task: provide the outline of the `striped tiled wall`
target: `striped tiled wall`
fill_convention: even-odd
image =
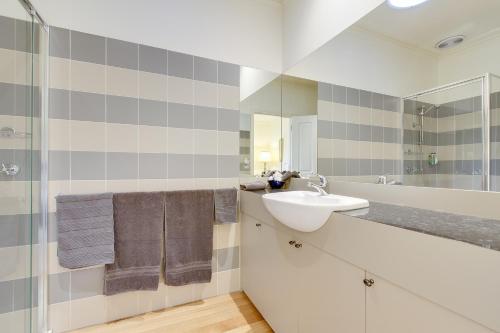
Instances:
[[[375,182],[378,176],[387,174],[389,179],[399,180],[401,172],[401,125],[400,98],[326,83],[318,82],[318,174],[332,176],[337,180]]]
[[[405,153],[404,172],[405,183],[411,185],[482,190],[482,181],[481,177],[482,171],[482,104],[480,96],[445,103],[439,106],[439,110],[434,109],[424,116],[424,144],[420,155],[420,147],[416,144],[419,139],[419,127],[413,124],[419,124],[419,117],[414,115],[420,107],[429,108],[430,104],[413,101],[405,101],[404,108],[404,149]],[[427,160],[429,153],[436,153],[439,160],[438,166],[429,166]]]
[[[49,327],[56,333],[229,292],[239,289],[239,225],[216,225],[214,229],[214,273],[211,283],[179,287],[168,287],[161,283],[158,292],[134,292],[108,297],[102,295],[103,266],[71,271],[58,266],[54,198],[57,194],[101,192],[173,190],[238,186],[239,166],[239,66],[171,51],[52,27],[50,44],[49,177]],[[28,248],[26,237],[26,212],[2,203],[2,214],[9,214],[8,218],[2,217],[1,232],[12,236],[12,227],[19,235],[16,239],[0,237],[0,258],[9,258],[14,266],[9,274],[0,274],[0,295],[12,296],[26,280],[28,272],[20,257]],[[13,66],[2,66],[12,57],[18,57],[22,52],[2,46],[0,50],[2,68],[0,91],[2,103],[7,91],[20,91],[18,80],[7,73]],[[17,321],[26,305],[19,302],[13,305],[0,296],[0,325]],[[27,182],[20,176],[8,182],[1,182],[7,191],[24,193]],[[17,146],[10,154],[22,155],[22,147]],[[3,27],[7,19],[1,18],[2,29],[0,43],[3,43]],[[13,107],[7,111],[20,109]]]
[[[28,332],[30,323],[29,307],[37,305],[37,278],[30,279],[32,269],[36,269],[36,244],[32,253],[30,245],[32,241],[36,243],[37,218],[39,199],[38,193],[40,176],[39,159],[39,99],[37,73],[32,77],[32,66],[36,68],[38,61],[38,39],[39,27],[27,21],[0,16],[0,128],[10,127],[21,133],[29,133],[25,136],[13,138],[0,137],[0,162],[13,163],[21,167],[19,173],[14,176],[0,175],[0,332]],[[35,233],[31,235],[31,214],[33,208],[33,229]],[[32,254],[35,262],[31,263]],[[35,35],[31,35],[32,27]],[[32,109],[30,104],[34,102]],[[32,177],[33,183],[29,182]]]
[[[496,91],[491,94],[490,105],[490,122],[491,154],[490,171],[491,177],[491,191],[500,191],[500,91]],[[500,86],[500,79],[496,77],[493,77],[492,80],[495,84],[494,86]]]

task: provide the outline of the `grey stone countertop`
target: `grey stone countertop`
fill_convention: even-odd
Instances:
[[[336,213],[353,216],[362,219],[418,232],[431,235],[468,243],[490,249],[500,251],[500,220],[487,219],[476,217],[442,212],[411,207],[383,203],[371,201],[369,208],[349,211],[337,212]],[[272,191],[255,191],[254,193],[260,195],[271,192],[278,192],[274,190]]]

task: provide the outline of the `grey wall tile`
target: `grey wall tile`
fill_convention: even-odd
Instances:
[[[239,175],[239,155],[232,156],[228,156],[222,155],[223,156],[218,156],[218,177],[221,178],[231,178],[238,177]]]
[[[168,103],[168,127],[187,128],[193,128],[193,107],[192,105],[176,103]]]
[[[138,69],[138,44],[128,42],[120,40],[108,38],[106,50],[107,50],[107,64],[113,66],[131,69]]]
[[[360,106],[368,108],[371,108],[371,105],[372,93],[368,91],[360,90]]]
[[[168,75],[178,77],[190,79],[194,78],[193,77],[193,56],[187,54],[170,51],[168,51]]]
[[[1,104],[0,113],[2,115],[21,115],[17,109],[16,111],[15,98],[15,85],[0,82],[0,106]],[[22,115],[27,114],[23,109]]]
[[[371,127],[372,133],[372,139],[370,139],[374,142],[384,142],[384,127],[377,126],[373,126]]]
[[[331,84],[320,82],[318,82],[318,99],[320,100],[332,102],[332,92],[333,94],[332,86]]]
[[[373,126],[365,125],[361,124],[360,126],[359,124],[359,140],[364,141],[372,141],[371,133],[372,127]]]
[[[104,267],[93,268],[80,270],[76,270],[71,272],[71,291],[70,296],[72,300],[83,298],[90,297],[103,294],[104,280]]]
[[[319,138],[328,138],[326,139],[332,138],[333,128],[332,130],[333,124],[331,121],[318,120],[317,125],[317,134]]]
[[[14,164],[19,167],[19,172],[13,176],[9,176],[5,174],[0,174],[0,181],[22,181],[29,180],[30,178],[29,162],[30,162],[30,150],[4,149],[0,149],[0,162],[5,163]],[[39,174],[38,177],[34,175],[34,179],[39,179]]]
[[[397,141],[397,130],[396,128],[384,127],[383,130],[383,142],[386,143],[396,143]]]
[[[347,137],[347,123],[343,122],[332,122],[332,136],[330,136],[334,139],[346,139]]]
[[[138,100],[134,98],[118,96],[113,96],[109,95],[106,99],[106,113],[106,121],[111,123],[132,124],[138,124]]]
[[[75,31],[71,31],[71,58],[74,60],[89,62],[100,64],[105,64],[106,48],[106,41],[104,37],[93,35]]]
[[[143,125],[156,126],[167,126],[167,120],[168,116],[167,111],[167,103],[163,102],[150,100],[140,99],[139,102],[139,124]]]
[[[201,129],[216,130],[218,126],[218,116],[217,109],[209,107],[198,106],[194,105],[194,128]],[[235,111],[230,111],[233,112]]]
[[[99,94],[82,92],[76,91],[71,91],[71,119],[73,120],[88,121],[101,122],[105,121],[105,115],[106,99],[104,95]]]
[[[54,89],[49,89],[49,118],[58,119],[70,119],[70,93],[68,90]]]
[[[70,31],[66,29],[51,26],[50,29],[50,43],[49,41],[50,47],[49,52],[50,56],[58,57],[63,58],[70,59]]]
[[[384,108],[384,97],[382,94],[374,93],[372,95],[372,108],[380,110],[383,110]]]
[[[53,150],[49,150],[49,180],[68,180],[70,177],[70,152],[68,151]]]
[[[33,108],[33,117],[39,117],[40,113],[39,99],[35,97],[37,97],[39,93],[38,87],[34,87],[33,89],[29,86],[19,85],[15,85],[16,102],[15,100],[16,106],[16,115],[31,116],[32,102],[34,103]],[[33,95],[35,98],[32,99]]]
[[[194,178],[217,178],[217,156],[213,155],[194,155]]]
[[[24,52],[31,52],[38,53],[39,47],[39,30],[35,27],[39,26],[37,24],[33,25],[34,24],[30,21],[16,19],[16,34],[15,38],[16,50]]]
[[[217,61],[205,58],[199,57],[194,57],[194,79],[196,80],[210,82],[217,83]]]
[[[347,165],[347,175],[350,176],[359,176],[360,174],[360,160],[358,159],[346,159]]]
[[[49,304],[64,302],[70,299],[70,272],[62,272],[64,273],[53,274],[49,275],[48,284],[48,298]]]
[[[333,174],[333,167],[332,163],[333,163],[332,159],[328,158],[318,158],[317,165],[318,173],[325,176],[332,176]]]
[[[224,62],[218,62],[218,83],[226,85],[236,86],[240,87],[240,66],[238,65],[228,63]]]
[[[30,236],[31,226],[30,216],[26,214],[20,214],[16,215],[0,215],[0,248],[4,247],[19,246],[26,245],[30,244],[31,240]]]
[[[1,282],[0,283],[0,314],[9,312],[13,311],[13,282],[11,281],[3,281]]]
[[[455,133],[453,132],[444,132],[442,133],[438,133],[438,137],[437,142],[438,145],[443,146],[454,145]],[[472,137],[473,133],[471,130],[468,137],[465,136],[466,132],[464,132],[464,143],[472,142]],[[424,139],[425,141],[425,137],[424,135]]]
[[[234,269],[240,268],[239,259],[239,254],[240,250],[239,247],[232,247],[230,248],[226,248],[218,249],[217,254],[217,260],[218,266],[217,271],[219,272]]]
[[[193,155],[175,154],[168,154],[168,166],[167,170],[168,174],[168,178],[193,178]]]
[[[384,160],[380,159],[373,159],[372,161],[371,159],[372,169],[372,175],[384,175]]]
[[[139,70],[153,73],[162,74],[167,74],[167,50],[162,49],[143,45],[139,45]]]
[[[348,140],[359,141],[360,137],[360,127],[358,124],[348,123],[346,124],[347,132],[347,138]]]
[[[357,106],[361,105],[360,104],[360,91],[356,89],[351,88],[347,88],[346,97],[346,103],[350,105]]]
[[[225,131],[230,131],[235,132],[239,131],[240,119],[240,115],[239,111],[226,109],[218,109],[218,117],[217,115],[218,123],[218,130]]]
[[[347,162],[345,159],[339,158],[334,158],[332,161],[332,171],[334,176],[346,176],[347,174]]]
[[[138,153],[108,152],[106,154],[106,179],[114,180],[129,179],[138,179]]]
[[[397,112],[399,111],[400,107],[400,98],[387,95],[384,95],[383,98],[384,110],[388,111]]]
[[[361,176],[370,175],[372,174],[371,167],[371,160],[369,159],[360,159],[359,162],[359,172]]]
[[[105,179],[105,153],[101,152],[97,152],[73,151],[71,154],[71,180],[101,180]]]
[[[8,17],[4,16],[0,16],[0,31],[2,32],[0,35],[0,48],[8,49],[13,50],[15,49],[15,26],[16,24],[15,19]]]
[[[393,160],[389,160],[385,159],[384,161],[383,159],[383,174],[388,174],[393,175],[394,173],[394,162]]]
[[[163,179],[167,178],[167,154],[155,153],[140,153],[139,156],[139,179]]]
[[[32,307],[36,307],[38,304],[38,286],[37,284],[38,280],[36,276],[32,278],[18,279],[13,281],[13,297],[14,295],[13,310],[15,311],[25,309]]]
[[[347,92],[347,88],[342,86],[334,85],[332,85],[332,96],[333,102],[341,104],[346,104]]]
[[[52,242],[57,241],[57,220],[56,213],[54,212],[49,212],[48,215],[48,242]]]

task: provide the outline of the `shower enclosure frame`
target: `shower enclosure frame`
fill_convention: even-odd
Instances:
[[[404,156],[404,119],[403,115],[404,111],[404,101],[415,99],[422,96],[444,91],[477,82],[481,82],[482,102],[482,185],[482,191],[490,191],[491,184],[490,181],[491,176],[490,172],[491,148],[490,125],[491,121],[490,116],[490,110],[491,76],[499,78],[498,76],[491,73],[485,73],[485,74],[467,79],[450,83],[409,95],[401,98],[401,108],[402,112],[401,123],[401,156]],[[404,157],[401,160],[401,166],[402,178],[404,175]]]
[[[39,48],[39,58],[38,67],[35,68],[32,60],[32,76],[35,70],[39,72],[40,116],[40,186],[39,190],[40,200],[39,204],[38,237],[38,252],[36,272],[37,272],[37,297],[38,301],[37,308],[37,317],[35,331],[32,323],[35,321],[30,318],[31,332],[45,333],[49,332],[48,327],[48,219],[48,116],[49,98],[48,94],[49,80],[49,50],[50,30],[49,26],[29,0],[18,0],[32,18],[32,32],[33,36],[35,22],[44,32],[44,39],[40,33]],[[33,94],[31,107],[33,108]]]

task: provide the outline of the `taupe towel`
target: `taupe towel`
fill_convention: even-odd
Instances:
[[[227,188],[223,189],[218,189],[214,190],[215,217],[215,221],[222,224],[231,223],[237,223],[237,192],[236,188]]]
[[[253,182],[244,184],[240,184],[240,188],[241,190],[250,191],[264,190],[267,186],[267,184],[261,181],[257,181]]]
[[[106,265],[105,273],[104,294],[111,295],[123,292],[137,290],[157,290],[159,281],[163,233],[164,211],[165,196],[164,192],[137,192],[133,193],[118,193],[113,196],[115,231],[115,248],[116,256],[115,263],[111,265]]]
[[[57,214],[58,252],[59,264],[63,267],[71,269],[113,263],[115,258],[114,249],[113,216],[112,193],[105,193],[101,194],[69,195],[56,196]]]
[[[211,265],[213,242],[214,196],[214,190],[194,190],[190,191],[178,191],[166,192],[165,245],[165,281],[168,286],[179,286],[194,283],[203,283],[210,282],[212,273]]]

